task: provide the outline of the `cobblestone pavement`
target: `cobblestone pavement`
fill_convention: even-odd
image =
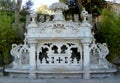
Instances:
[[[6,77],[0,76],[0,83],[120,83],[120,78],[118,77],[110,78],[106,78],[102,79],[104,78],[95,79],[95,78],[87,80],[81,79],[31,79],[25,78],[27,79],[23,78],[16,78]]]

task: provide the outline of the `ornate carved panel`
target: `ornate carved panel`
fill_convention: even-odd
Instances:
[[[55,40],[47,41],[47,43],[44,39],[44,41],[40,41],[37,48],[37,59],[38,57],[37,62],[38,66],[41,65],[78,65],[82,64],[82,47],[79,40],[69,40],[71,41],[67,40]]]

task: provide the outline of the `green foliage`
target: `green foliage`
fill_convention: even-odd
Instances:
[[[32,7],[32,3],[31,5],[32,2],[30,2],[30,0],[28,2],[26,7],[25,5],[25,7],[21,12],[20,10],[21,6],[21,4],[22,0],[17,0],[17,3],[13,2],[16,0],[10,1],[12,0],[0,0],[0,66],[3,66],[9,64],[11,62],[12,58],[10,55],[10,51],[13,43],[17,43],[17,44],[22,42],[23,38],[23,36],[21,36],[20,31],[20,27],[18,30],[19,25],[21,22],[25,22],[26,16],[28,14],[29,14],[28,10],[30,9],[28,8]],[[20,12],[20,16],[19,13],[19,11]]]
[[[25,4],[26,5],[23,5],[22,9],[20,11],[20,19],[19,20],[20,22],[24,22],[25,24],[26,20],[26,16],[30,14],[32,12],[31,8],[33,7],[34,3],[33,4],[32,0],[28,0]]]
[[[66,3],[68,1],[66,0],[58,0],[61,2]]]
[[[29,14],[32,10],[30,9],[33,7],[34,3],[33,4],[32,0],[28,0],[25,4],[22,9],[22,12],[25,13]]]
[[[100,11],[102,11],[102,9],[106,6],[107,2],[106,4],[105,0],[81,0],[82,5],[85,7],[88,12],[93,14],[93,16],[97,16],[100,15]]]
[[[0,9],[6,10],[10,11],[13,10],[13,1],[9,0],[0,0]]]
[[[88,12],[91,13],[92,13],[93,17],[99,16],[101,11],[102,11],[103,8],[107,6],[107,4],[105,0],[58,0],[61,2],[65,3],[69,5],[69,11],[72,11],[74,13],[80,13],[82,10],[84,6]],[[76,11],[73,11],[74,10]]]
[[[104,9],[102,13],[102,18],[99,30],[99,39],[98,40],[102,42],[106,42],[108,45],[110,52],[110,54],[107,58],[112,61],[117,57],[119,57],[120,55],[120,15],[118,15],[115,13],[109,10],[105,9]]]
[[[12,27],[12,23],[14,19],[13,16],[14,18],[14,14],[10,12],[2,11],[0,11],[0,66],[2,66],[6,64],[9,64],[11,61],[12,57],[10,56],[10,52],[11,46],[13,43],[17,43],[22,42],[19,40],[21,40],[18,35],[18,31],[17,27]],[[9,15],[10,14],[12,15]]]

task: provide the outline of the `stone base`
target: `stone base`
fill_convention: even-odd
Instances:
[[[115,68],[111,68],[109,69],[98,69],[94,70],[96,69],[90,70],[92,71],[91,74],[91,78],[106,78],[114,76],[114,74],[117,70]]]
[[[78,73],[45,73],[47,74],[41,73],[42,74],[38,73],[36,74],[37,76],[37,78],[42,78],[40,79],[45,78],[45,79],[56,78],[54,79],[58,78],[62,79],[67,78],[82,78],[83,75]]]
[[[22,78],[28,78],[29,74],[29,70],[27,70],[23,69],[25,70],[21,69],[23,70],[17,69],[12,69],[8,68],[4,70],[8,73],[8,75],[13,78],[15,78],[13,77]]]
[[[69,71],[65,70],[67,71],[44,71],[36,70],[34,71],[35,73],[36,78],[78,78],[83,79],[83,76],[86,71],[82,70],[78,71],[73,71],[67,70]],[[112,68],[110,69],[100,69],[92,70],[88,71],[90,72],[90,78],[102,78],[111,77],[115,74],[113,73],[116,72],[116,69]],[[30,72],[29,70],[17,69],[5,69],[6,73],[7,71],[11,77],[16,77],[25,78],[29,78]]]
[[[0,67],[0,76],[3,76],[3,67]]]

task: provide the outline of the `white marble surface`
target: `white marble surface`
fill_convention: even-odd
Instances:
[[[48,74],[54,74],[55,72],[68,74],[67,76],[69,77],[69,74],[76,74],[75,72],[77,72],[85,79],[90,79],[92,75],[91,73],[93,73],[97,76],[96,74],[101,75],[101,71],[104,74],[110,74],[115,72],[116,70],[114,67],[112,72],[111,70],[112,64],[111,64],[107,61],[105,57],[108,55],[109,51],[106,44],[105,43],[101,44],[95,43],[94,35],[92,31],[91,32],[92,26],[87,20],[88,16],[88,12],[84,9],[81,13],[83,20],[84,21],[80,22],[65,21],[64,17],[62,13],[62,10],[66,10],[68,8],[66,4],[60,3],[56,3],[51,6],[51,8],[55,11],[55,15],[52,21],[47,21],[43,23],[40,23],[35,21],[36,17],[36,13],[31,15],[32,20],[31,23],[26,26],[27,31],[25,34],[25,39],[24,44],[17,45],[15,44],[12,45],[11,55],[13,55],[14,56],[13,67],[9,69],[6,69],[6,71],[14,74],[21,74],[28,73],[29,77],[32,78],[36,78],[37,75],[42,73],[43,74],[48,72]]]

